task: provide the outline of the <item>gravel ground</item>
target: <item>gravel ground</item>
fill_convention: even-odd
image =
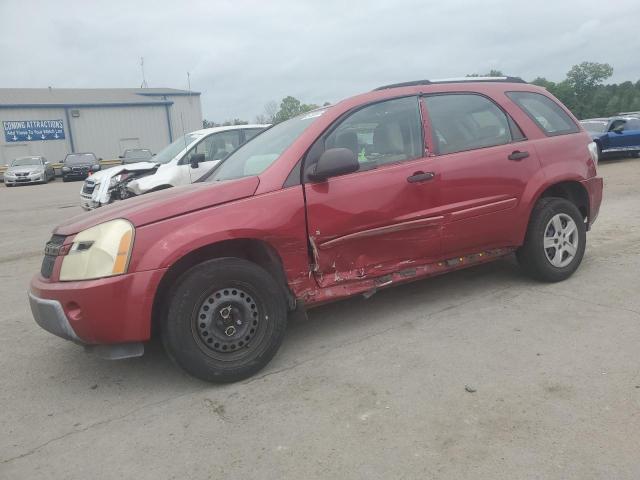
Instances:
[[[78,195],[81,184],[56,182],[47,185],[0,189],[0,288],[3,308],[0,317],[0,479],[138,478],[369,479],[458,478],[493,479],[640,479],[640,205],[640,159],[624,159],[603,163],[599,170],[605,178],[605,198],[598,221],[588,236],[587,252],[581,268],[570,280],[554,285],[536,283],[522,276],[513,258],[383,291],[368,300],[359,297],[312,310],[307,321],[292,322],[282,349],[269,366],[251,380],[219,387],[192,379],[172,364],[154,342],[142,358],[109,363],[85,354],[81,348],[46,333],[32,321],[25,293],[30,276],[39,269],[42,248],[55,224],[79,212]]]

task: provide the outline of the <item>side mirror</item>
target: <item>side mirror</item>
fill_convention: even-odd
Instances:
[[[103,161],[103,159],[101,156],[99,159],[98,157],[98,161]]]
[[[190,156],[190,162],[191,168],[198,168],[200,162],[204,162],[205,161],[205,157],[204,153],[195,153]]]
[[[315,165],[307,173],[308,177],[313,181],[319,182],[328,178],[358,171],[359,165],[355,153],[349,149],[345,148],[333,148],[325,151],[320,157]]]
[[[118,157],[119,159],[123,159],[125,157],[123,155],[119,155]]]

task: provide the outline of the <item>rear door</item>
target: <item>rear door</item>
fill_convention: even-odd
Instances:
[[[440,227],[442,218],[432,212],[437,206],[437,185],[431,172],[434,159],[425,156],[419,101],[418,97],[405,97],[367,105],[349,114],[314,143],[305,160],[305,170],[311,167],[321,153],[330,148],[349,148],[357,157],[361,167],[357,172],[331,178],[320,183],[305,182],[308,230],[315,259],[315,275],[320,286],[325,287],[367,277],[376,277],[388,273],[413,267],[436,259],[440,252]]]
[[[425,96],[423,100],[426,108],[434,152],[436,156],[435,169],[438,173],[439,192],[443,218],[442,252],[445,257],[478,252],[485,248],[512,245],[517,235],[515,226],[521,223],[515,221],[520,213],[518,207],[527,183],[540,168],[535,149],[526,139],[517,125],[494,101],[483,95],[472,93],[453,93]]]

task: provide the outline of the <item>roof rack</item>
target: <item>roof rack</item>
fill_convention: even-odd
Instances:
[[[528,83],[518,77],[506,76],[499,77],[462,77],[441,79],[412,81],[386,85],[374,89],[374,91],[395,88],[422,85],[442,84],[451,83],[484,82],[525,83]]]

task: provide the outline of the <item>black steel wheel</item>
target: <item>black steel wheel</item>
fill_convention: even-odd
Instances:
[[[177,364],[196,377],[213,382],[233,382],[250,376],[265,366],[276,353],[282,341],[286,327],[287,315],[286,302],[281,288],[269,273],[257,265],[245,260],[236,258],[221,258],[204,262],[192,268],[180,277],[172,289],[167,315],[163,319],[161,328],[164,345],[169,355]]]

